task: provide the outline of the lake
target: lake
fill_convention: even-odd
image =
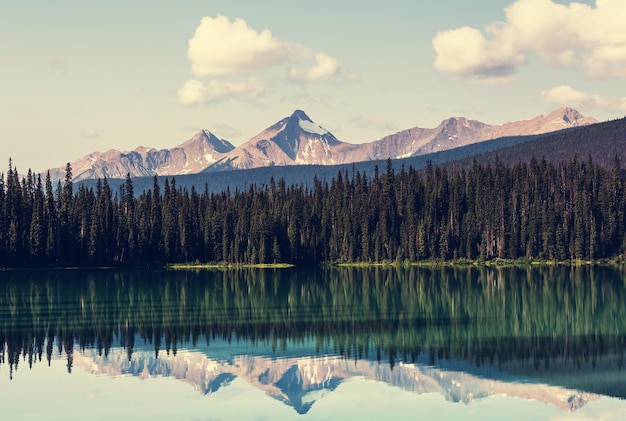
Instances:
[[[623,364],[626,341],[626,269],[600,266],[566,267],[515,268],[316,268],[211,270],[0,270],[0,409],[2,419],[39,420],[181,420],[331,420],[395,419],[558,420],[626,420],[626,371]]]

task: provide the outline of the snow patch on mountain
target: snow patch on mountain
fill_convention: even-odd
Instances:
[[[300,127],[301,128],[305,131],[312,134],[316,134],[322,136],[328,133],[328,131],[323,128],[319,125],[311,121],[304,120],[300,119],[298,123]]]

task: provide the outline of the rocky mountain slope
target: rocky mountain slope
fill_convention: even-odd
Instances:
[[[595,119],[584,116],[570,108],[560,108],[545,116],[541,115],[531,119],[505,123],[500,125],[491,125],[461,117],[455,117],[445,120],[435,128],[413,128],[401,131],[372,142],[357,144],[342,142],[300,110],[274,124],[243,144],[237,147],[205,130],[200,132],[184,143],[172,149],[159,150],[141,147],[129,152],[110,150],[104,153],[95,152],[71,163],[75,181],[105,177],[112,178],[125,178],[127,173],[134,177],[161,175],[178,175],[227,170],[299,165],[333,165],[367,161],[413,157],[452,149],[502,137],[539,134],[597,123]],[[65,166],[51,170],[52,180],[62,179],[65,174]]]
[[[114,149],[103,152],[95,152],[71,163],[74,181],[102,178],[125,178],[128,173],[134,177],[161,175],[176,175],[197,173],[218,160],[235,148],[232,144],[225,140],[219,139],[213,134],[206,130],[202,130],[185,142],[171,149],[164,149],[158,150],[154,148],[139,147],[132,151],[122,151]],[[50,170],[52,180],[62,179],[65,175],[65,167]]]
[[[491,125],[461,117],[453,117],[443,121],[438,127],[430,129],[416,127],[387,136],[377,141],[361,145],[353,151],[351,159],[355,161],[378,160],[410,157],[423,155],[448,150],[475,143],[505,137],[540,134],[597,123],[594,118],[584,116],[575,110],[565,107],[553,111],[546,116],[542,115],[530,119],[504,123],[499,125]]]
[[[344,144],[328,131],[313,121],[302,110],[296,110],[292,115],[281,120],[226,155],[220,160],[208,167],[206,171],[229,169],[245,169],[279,165],[309,165],[313,164],[330,165],[341,163],[336,157]]]
[[[223,159],[208,167],[205,171],[211,171],[229,169],[246,169],[280,165],[332,165],[375,160],[395,159],[428,154],[452,149],[462,146],[503,137],[539,134],[597,123],[595,119],[584,116],[570,108],[560,108],[545,116],[541,115],[528,120],[523,120],[496,125],[490,125],[461,117],[454,117],[443,121],[438,127],[429,129],[416,127],[393,134],[376,141],[362,144],[351,144],[339,141],[330,133],[314,122],[302,111],[298,110],[289,117],[280,121],[252,139],[229,153]]]

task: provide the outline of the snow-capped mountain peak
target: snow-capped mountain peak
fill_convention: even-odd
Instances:
[[[339,163],[334,156],[343,143],[338,140],[334,135],[315,122],[303,110],[295,110],[289,117],[283,118],[228,154],[214,165],[206,170],[230,168],[243,169],[275,165],[330,165]]]

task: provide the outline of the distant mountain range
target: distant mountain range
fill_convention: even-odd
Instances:
[[[128,173],[133,177],[182,175],[229,170],[301,165],[336,165],[379,160],[413,157],[436,153],[503,137],[534,135],[598,123],[594,118],[584,116],[575,110],[567,107],[555,110],[546,116],[541,115],[531,119],[505,123],[500,125],[491,125],[461,117],[453,117],[443,121],[438,127],[429,129],[417,127],[395,133],[373,142],[358,144],[342,142],[300,110],[274,124],[237,148],[226,140],[221,139],[204,129],[182,144],[171,149],[159,149],[140,147],[132,151],[111,150],[104,152],[94,152],[72,163],[74,181],[102,178],[125,178]],[[49,170],[54,181],[65,177],[65,166]]]

